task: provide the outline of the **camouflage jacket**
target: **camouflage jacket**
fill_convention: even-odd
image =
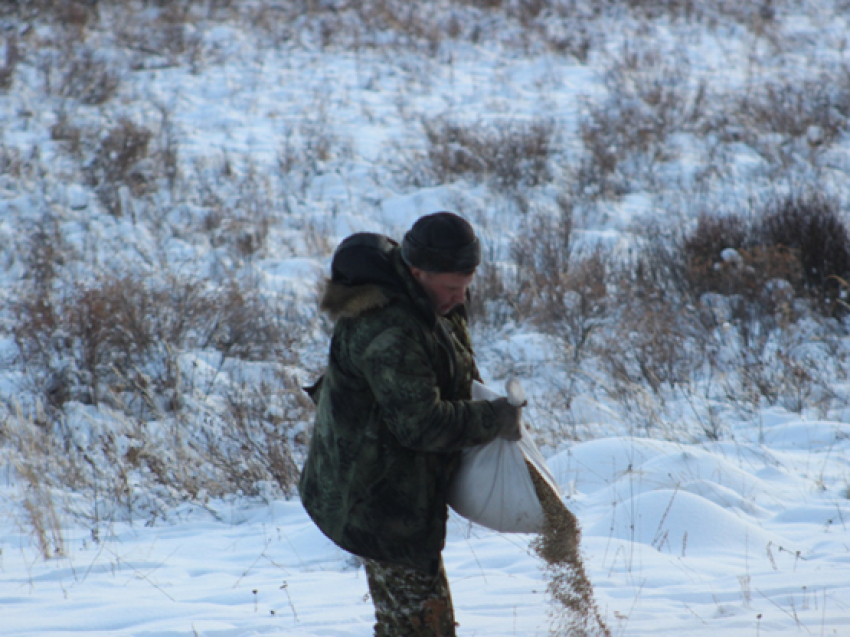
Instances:
[[[335,321],[327,369],[316,389],[317,414],[310,448],[299,485],[303,505],[319,528],[341,548],[363,557],[406,565],[425,571],[435,571],[445,542],[447,514],[446,492],[464,448],[493,440],[497,434],[495,412],[488,401],[471,401],[471,382],[478,374],[466,325],[465,307],[456,308],[447,317],[439,317],[424,292],[401,259],[399,247],[391,247],[379,259],[373,283],[347,285],[329,281],[321,305]]]

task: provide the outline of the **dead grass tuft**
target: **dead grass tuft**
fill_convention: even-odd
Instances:
[[[125,118],[121,120],[102,137],[98,139],[93,160],[84,167],[88,184],[94,187],[102,204],[113,216],[120,217],[125,215],[126,197],[122,197],[121,189],[126,188],[132,195],[139,196],[147,192],[152,184],[152,176],[144,162],[149,156],[150,141],[155,135],[150,129]]]
[[[174,358],[175,352],[194,347],[213,348],[225,356],[245,360],[264,360],[270,356],[285,361],[290,355],[291,337],[279,322],[286,317],[286,312],[269,304],[257,291],[232,280],[221,287],[208,288],[203,282],[187,280],[147,280],[131,275],[104,275],[92,285],[78,286],[64,295],[52,291],[44,284],[36,287],[16,304],[15,337],[27,367],[45,372],[49,381],[42,389],[51,404],[59,408],[69,399],[97,405],[104,400],[119,407],[139,405],[130,412],[171,412],[179,406],[177,369]],[[34,263],[33,277],[48,282],[56,275],[52,270],[41,269],[41,260]]]
[[[606,75],[607,98],[599,104],[589,104],[580,125],[580,133],[586,152],[578,171],[576,189],[579,194],[594,197],[618,197],[631,191],[635,184],[648,177],[656,165],[669,161],[675,154],[668,140],[676,133],[696,130],[705,116],[707,87],[703,82],[694,87],[690,83],[690,69],[685,56],[663,51],[656,46],[627,42],[613,61]]]
[[[445,117],[425,118],[422,123],[426,144],[425,166],[418,158],[408,159],[406,170],[409,181],[442,183],[465,179],[488,181],[501,190],[510,191],[525,187],[533,187],[544,183],[550,179],[549,162],[555,147],[555,126],[552,120],[538,119],[527,122],[520,121],[463,123]]]
[[[788,279],[799,294],[813,297],[826,315],[844,315],[847,309],[843,304],[847,295],[840,282],[850,277],[850,234],[836,202],[813,190],[775,199],[767,204],[760,220],[758,230],[761,240],[778,251],[782,250],[794,253],[799,261],[799,278]]]
[[[95,106],[104,104],[116,94],[121,85],[121,72],[114,69],[111,64],[93,49],[83,46],[70,49],[70,57],[60,67],[61,76],[58,81],[57,92],[59,96],[80,101],[82,104]]]
[[[18,43],[17,37],[14,35],[5,37],[5,54],[3,63],[0,67],[0,91],[5,92],[10,90],[13,84],[15,71],[22,56]]]

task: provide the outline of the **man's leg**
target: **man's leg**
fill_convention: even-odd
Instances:
[[[363,560],[376,617],[375,637],[455,637],[454,613],[447,578],[441,561],[436,575],[429,575],[411,568],[372,560]]]

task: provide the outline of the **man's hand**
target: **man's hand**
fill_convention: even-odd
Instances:
[[[508,398],[501,397],[491,401],[496,413],[496,419],[499,430],[499,437],[511,441],[518,441],[521,437],[521,428],[520,428],[522,408],[523,405],[515,406],[510,403]]]

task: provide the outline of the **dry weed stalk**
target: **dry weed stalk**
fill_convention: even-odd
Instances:
[[[25,478],[27,485],[24,489],[23,507],[26,511],[42,557],[46,560],[54,556],[61,556],[65,554],[63,537],[58,515],[51,496],[47,488],[32,467],[22,464],[16,463],[16,471]]]
[[[45,450],[41,433],[32,419],[26,417],[18,405],[15,415],[10,417],[8,421],[9,426],[8,433],[12,438],[13,445],[17,447],[18,452],[17,457],[13,459],[13,465],[16,473],[23,479],[22,489],[22,503],[41,554],[45,560],[65,554],[64,543],[60,521],[41,464],[32,460],[44,458]]]
[[[544,571],[549,579],[547,590],[553,602],[551,634],[572,637],[610,637],[611,633],[600,614],[593,595],[593,588],[585,570],[579,550],[581,532],[577,520],[542,477],[532,463],[526,463],[544,512],[544,526],[542,534],[533,542],[532,549],[546,564]]]

